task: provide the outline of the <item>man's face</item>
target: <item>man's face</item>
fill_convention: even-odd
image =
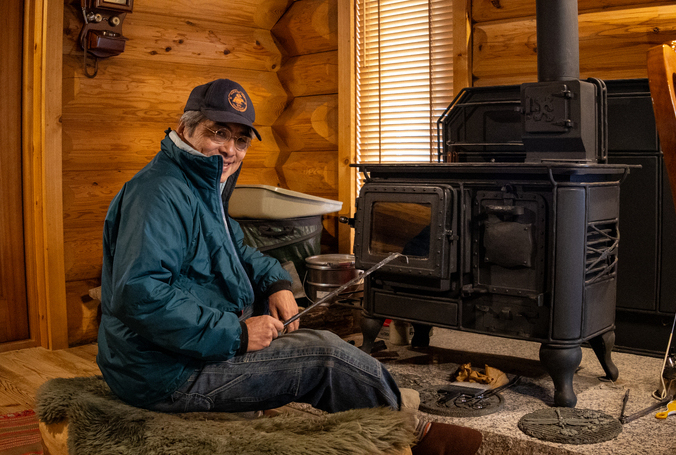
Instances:
[[[223,169],[220,182],[223,183],[238,170],[247,152],[247,148],[240,150],[237,144],[239,138],[240,145],[244,142],[243,138],[249,138],[249,128],[243,125],[234,123],[216,123],[210,120],[206,120],[197,125],[193,133],[189,134],[181,125],[177,131],[184,141],[190,145],[196,150],[207,156],[212,156],[220,154],[223,158]],[[233,136],[228,141],[223,138]]]

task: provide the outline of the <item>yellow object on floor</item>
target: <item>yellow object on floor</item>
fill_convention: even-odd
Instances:
[[[468,382],[473,383],[486,384],[490,386],[489,388],[496,388],[508,383],[509,381],[505,373],[498,369],[485,365],[484,374],[471,368],[471,363],[466,363],[459,367],[455,374],[455,380],[459,382]]]

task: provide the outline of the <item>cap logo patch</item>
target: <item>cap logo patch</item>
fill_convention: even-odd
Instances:
[[[231,106],[236,110],[240,112],[243,112],[247,110],[247,102],[246,98],[242,92],[242,91],[236,89],[232,89],[228,95],[228,100]]]

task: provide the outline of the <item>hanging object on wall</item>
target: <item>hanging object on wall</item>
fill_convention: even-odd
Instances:
[[[91,78],[95,77],[98,71],[98,59],[119,55],[124,51],[126,39],[122,34],[122,24],[127,13],[132,13],[133,0],[80,0],[84,22],[79,38],[80,46],[83,50],[83,69],[85,76]],[[88,59],[93,59],[93,64],[88,64]],[[93,72],[89,72],[89,68],[93,68]]]

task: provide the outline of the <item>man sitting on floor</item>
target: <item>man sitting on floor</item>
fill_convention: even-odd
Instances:
[[[121,189],[111,204],[104,224],[104,256],[102,276],[102,315],[97,362],[108,385],[123,400],[132,405],[163,412],[213,411],[238,412],[271,409],[293,402],[303,402],[328,412],[383,406],[401,409],[401,392],[383,364],[328,331],[298,329],[298,321],[290,324],[282,336],[283,322],[298,312],[288,275],[279,262],[244,244],[239,224],[227,215],[228,202],[252,138],[261,138],[254,126],[254,106],[244,88],[232,80],[221,79],[193,88],[176,131],[167,130],[159,154]],[[413,449],[414,453],[474,453],[480,445],[482,435],[474,430],[436,423],[421,426],[421,435],[428,434]]]

